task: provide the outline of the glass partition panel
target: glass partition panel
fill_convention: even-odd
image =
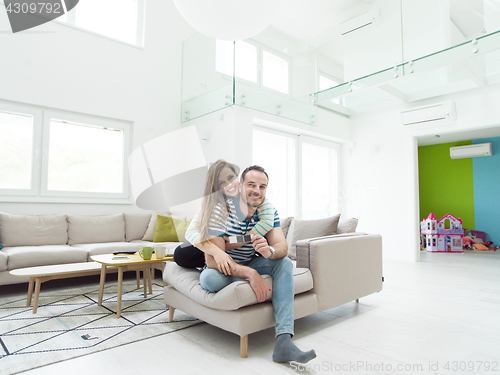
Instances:
[[[197,33],[185,42],[183,47],[182,118],[183,122],[223,108],[232,105],[238,105],[312,125],[316,125],[316,107],[310,95],[316,91],[315,78],[315,60],[308,44],[286,36],[271,27],[251,39],[236,42],[215,40]]]
[[[261,33],[252,38],[245,41],[253,46],[257,51],[257,61],[256,80],[243,79],[240,71],[250,64],[239,63],[237,57],[235,67],[236,73],[235,82],[235,104],[289,119],[316,126],[316,107],[312,100],[311,94],[316,91],[315,55],[311,51],[310,45],[282,33],[270,26]],[[236,57],[247,47],[236,42],[235,53]]]
[[[199,33],[197,33],[183,43],[182,95],[182,122],[219,110],[233,104],[234,42],[222,43]]]
[[[364,77],[341,84],[329,89],[318,92],[313,96],[319,105],[348,116],[398,101],[407,103],[462,91],[500,82],[500,30],[492,33],[428,55]]]
[[[493,52],[493,44],[499,42],[493,37],[500,29],[500,7],[498,1],[484,0],[453,0],[447,1],[425,0],[383,0],[361,4],[353,4],[351,8],[347,7],[339,23],[310,41],[318,54],[317,65],[321,74],[331,77],[331,90],[317,89],[321,92],[315,97],[319,105],[346,115],[352,114],[350,103],[367,102],[369,94],[374,96],[372,102],[379,102],[381,92],[389,97],[400,99],[405,102],[468,89],[480,85],[498,82],[498,60],[500,52]],[[389,73],[391,66],[402,66],[406,69],[393,78]],[[422,72],[419,77],[406,80],[405,76]],[[363,100],[346,98],[364,96]],[[434,73],[426,72],[434,69]]]

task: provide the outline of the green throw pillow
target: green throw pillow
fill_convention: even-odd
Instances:
[[[190,219],[189,221],[182,220],[160,215],[158,215],[156,225],[153,242],[186,242],[185,235],[186,231],[190,223]]]

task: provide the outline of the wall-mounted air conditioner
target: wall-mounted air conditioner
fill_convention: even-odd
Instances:
[[[454,101],[447,101],[449,102],[437,103],[432,105],[409,109],[401,112],[401,120],[404,125],[410,125],[434,123],[445,122],[445,121],[456,120],[456,111]]]
[[[339,25],[339,30],[341,35],[345,35],[357,30],[367,27],[375,23],[379,19],[380,15],[380,9],[377,8],[370,11],[362,14],[356,17],[344,22]]]
[[[450,155],[451,159],[456,159],[487,156],[492,156],[492,143],[483,143],[481,144],[475,144],[463,146],[451,147],[450,150]]]

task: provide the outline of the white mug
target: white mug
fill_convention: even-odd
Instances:
[[[154,245],[155,255],[156,253],[156,258],[159,259],[165,257],[166,250],[166,246],[164,245],[156,245],[155,247]]]

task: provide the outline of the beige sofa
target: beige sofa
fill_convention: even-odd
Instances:
[[[154,229],[154,225],[151,230],[152,213],[136,214],[121,213],[109,215],[75,215],[65,214],[43,215],[22,215],[6,213],[0,213],[0,243],[3,247],[0,251],[0,285],[28,282],[28,278],[17,277],[9,274],[11,270],[28,267],[72,263],[89,262],[92,255],[103,254],[126,250],[140,250],[141,247],[152,244]],[[180,244],[177,242],[166,242],[167,247],[171,253]]]
[[[357,219],[350,219],[335,226],[334,235],[317,236],[320,221],[291,220],[291,224],[286,237],[289,245],[289,257],[295,259],[294,274],[295,291],[294,306],[294,315],[296,319],[338,306],[382,290],[382,237],[376,234],[354,233],[357,223]],[[248,282],[244,281],[234,282],[217,293],[209,293],[202,288],[199,282],[200,270],[183,268],[172,262],[167,262],[163,277],[165,283],[164,298],[166,305],[170,306],[170,320],[177,308],[208,323],[240,336],[240,355],[246,358],[248,354],[248,335],[275,325],[272,302],[257,303],[255,295]],[[271,276],[265,276],[267,283],[272,286]],[[308,232],[313,235],[308,238]]]

